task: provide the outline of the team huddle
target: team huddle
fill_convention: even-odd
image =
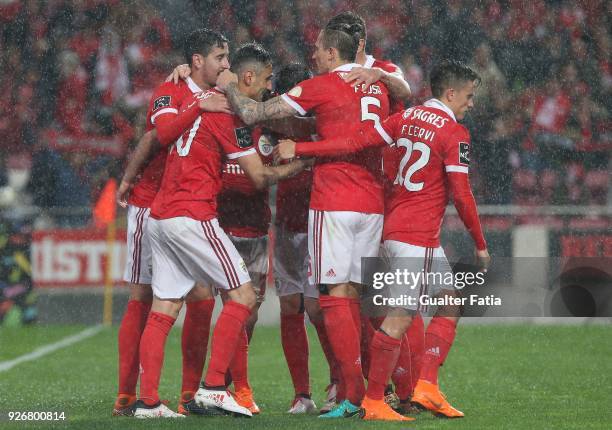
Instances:
[[[203,28],[186,36],[184,50],[188,64],[175,69],[174,78],[156,88],[147,113],[147,131],[133,152],[118,191],[119,202],[128,208],[128,256],[123,280],[130,284],[130,298],[119,332],[119,388],[112,414],[147,418],[230,414],[249,417],[259,412],[248,376],[248,349],[265,292],[267,273],[272,268],[280,303],[281,341],[295,391],[289,414],[318,413],[322,420],[360,415],[365,420],[410,421],[420,409],[451,418],[464,416],[439,392],[438,372],[452,345],[461,310],[456,306],[439,306],[425,330],[420,306],[388,307],[382,317],[369,314],[360,306],[369,289],[362,277],[362,257],[386,256],[392,270],[409,262],[413,271],[452,273],[439,240],[442,218],[450,196],[475,244],[479,265],[485,272],[490,260],[468,178],[470,136],[459,122],[471,107],[480,77],[462,62],[446,61],[433,68],[430,79],[433,98],[422,105],[403,109],[411,91],[398,66],[366,55],[366,26],[362,18],[349,11],[333,17],[319,33],[314,49],[315,77],[303,64],[273,65],[270,53],[257,43],[243,45],[232,54],[230,68],[228,40],[221,34]],[[185,302],[186,310],[181,342],[183,357],[182,389],[177,413],[160,400],[158,390],[167,336]],[[325,404],[319,411],[311,397],[305,313],[315,328],[329,367],[330,377]],[[447,285],[423,284],[417,289],[390,286],[392,294],[455,296],[457,291]],[[268,188],[277,183],[273,268],[268,267],[268,234],[272,221]],[[210,335],[215,296],[220,295],[223,307]],[[204,371],[210,336],[210,358]]]

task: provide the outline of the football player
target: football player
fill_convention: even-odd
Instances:
[[[490,263],[490,259],[468,178],[470,139],[468,130],[458,123],[473,106],[474,94],[481,78],[471,69],[459,61],[449,61],[436,66],[431,73],[431,89],[434,97],[423,105],[413,107],[391,116],[379,127],[369,128],[348,138],[344,137],[314,143],[308,142],[296,144],[290,141],[281,142],[276,150],[280,158],[292,159],[296,156],[312,156],[327,157],[342,154],[346,155],[373,146],[389,144],[395,156],[386,167],[386,172],[393,180],[393,188],[387,202],[383,236],[385,249],[391,259],[391,271],[408,269],[413,272],[442,274],[431,282],[421,282],[417,288],[409,288],[405,285],[391,285],[390,290],[393,297],[408,296],[414,298],[404,306],[392,308],[373,338],[370,352],[372,359],[366,396],[362,404],[365,419],[393,419],[393,411],[383,402],[384,388],[397,362],[402,337],[411,324],[414,315],[420,311],[422,297],[457,297],[456,289],[439,281],[452,272],[439,241],[441,223],[450,194],[459,215],[474,240],[477,258],[482,271],[486,271]],[[425,338],[425,352],[419,378],[411,401],[436,414],[451,418],[463,417],[463,413],[450,405],[438,388],[438,370],[446,358],[454,340],[461,309],[451,299],[439,307],[427,328]]]
[[[235,159],[258,189],[262,189],[279,180],[299,172],[304,167],[301,162],[274,167],[264,166],[244,131],[245,126],[237,116],[224,113],[208,113],[197,118],[189,129],[170,148],[160,189],[152,204],[148,230],[151,238],[153,266],[153,304],[140,344],[141,381],[139,398],[134,415],[139,418],[182,417],[168,409],[159,399],[158,388],[167,336],[177,317],[185,298],[198,282],[214,285],[224,298],[224,306],[213,331],[210,360],[205,377],[195,396],[195,403],[202,408],[214,408],[245,416],[253,416],[250,410],[238,404],[225,385],[226,372],[241,338],[245,338],[245,325],[256,303],[256,296],[245,262],[219,224],[217,217],[217,197],[222,188],[221,172],[224,159]],[[239,91],[247,97],[260,93],[268,84],[272,69],[270,64],[262,64],[253,80],[241,80],[238,84]],[[184,100],[181,112],[188,110],[199,101],[219,93],[216,89]]]
[[[311,268],[310,282],[319,286],[322,293],[319,300],[323,311],[326,329],[335,356],[340,366],[346,389],[346,399],[331,411],[319,416],[325,419],[356,415],[365,390],[360,362],[360,327],[361,257],[377,256],[382,231],[383,193],[380,167],[381,153],[376,148],[346,157],[318,159],[314,166],[309,215],[308,237]],[[219,77],[218,85],[225,90],[230,103],[239,116],[248,124],[306,114],[310,111],[315,114],[317,134],[324,139],[335,136],[339,130],[359,130],[363,121],[370,121],[378,127],[389,111],[388,91],[383,83],[352,85],[343,79],[356,65],[354,61],[359,43],[350,24],[340,24],[323,28],[318,37],[313,56],[320,75],[302,82],[286,93],[262,103],[253,101],[239,93],[235,75],[226,72]]]
[[[157,87],[152,96],[147,116],[147,133],[139,144],[129,164],[118,191],[118,199],[121,205],[128,208],[127,259],[123,280],[129,284],[130,298],[119,329],[118,341],[119,359],[119,388],[112,415],[133,415],[136,398],[136,387],[139,369],[139,344],[150,310],[152,298],[151,281],[152,277],[151,244],[147,229],[151,204],[159,188],[167,154],[167,150],[159,148],[158,144],[164,146],[176,140],[204,110],[220,110],[229,111],[226,101],[219,95],[199,100],[179,115],[179,107],[187,97],[213,87],[220,72],[229,67],[226,39],[218,33],[203,28],[188,35],[185,44],[185,54],[193,70],[191,77],[177,83],[164,83]],[[201,378],[207,347],[214,301],[210,287],[198,286],[186,297],[187,309],[182,334],[183,368],[181,400],[179,407],[182,413],[201,413],[192,400]],[[146,162],[146,166],[139,177],[135,176]]]

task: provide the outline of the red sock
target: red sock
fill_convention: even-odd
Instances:
[[[186,303],[186,313],[182,331],[183,376],[182,381],[182,392],[189,391],[194,392],[198,389],[201,378],[207,351],[212,313],[214,308],[215,302],[214,298]]]
[[[422,366],[423,357],[425,349],[425,332],[423,319],[418,312],[413,318],[411,325],[405,334],[409,345],[409,349],[411,365],[410,367],[411,375],[411,383],[408,395],[411,395],[418,380]]]
[[[323,312],[326,329],[335,356],[339,363],[341,368],[343,381],[345,385],[346,397],[352,404],[359,405],[365,392],[365,388],[362,373],[360,362],[360,344],[359,331],[356,326],[351,310],[351,299],[328,296],[320,296],[320,303]],[[357,314],[357,322],[360,318]]]
[[[438,385],[438,370],[445,360],[451,347],[455,337],[456,327],[456,322],[443,317],[434,317],[429,324],[425,336],[425,341],[423,358],[420,378],[428,381],[434,384]]]
[[[416,314],[413,318],[410,326],[402,338],[402,343],[400,347],[400,353],[396,367],[393,372],[392,379],[395,386],[395,392],[402,401],[409,399],[418,380],[421,368],[421,364],[424,350],[424,331],[423,320],[420,314]]]
[[[251,309],[234,301],[230,301],[225,304],[214,329],[211,345],[211,355],[205,379],[205,385],[209,387],[218,387],[225,386],[225,375],[228,367],[235,353],[239,338],[243,334],[245,323],[251,313]]]
[[[391,377],[394,386],[395,392],[399,398],[403,401],[408,399],[412,392],[412,365],[410,343],[409,345],[407,334],[405,333],[401,341],[400,350],[396,366],[393,370]]]
[[[304,394],[310,396],[309,369],[309,346],[307,334],[305,326],[303,312],[297,314],[281,315],[281,340],[285,356],[294,387],[296,396]]]
[[[364,378],[367,379],[369,371],[370,359],[370,353],[371,341],[375,333],[375,329],[372,325],[369,317],[365,315],[361,315],[361,336],[360,347],[362,362],[362,369]]]
[[[243,329],[238,338],[234,355],[228,369],[231,374],[231,378],[235,390],[237,391],[243,388],[250,388],[248,380],[248,354],[249,346],[248,335],[246,329]]]
[[[316,329],[319,341],[329,366],[330,372],[330,383],[339,383],[341,376],[340,368],[334,356],[333,351],[326,332],[324,321],[322,319],[319,321],[315,321],[311,320],[311,322]]]
[[[358,333],[358,339],[361,339],[361,303],[360,299],[354,299],[350,299],[350,310],[354,325]]]
[[[158,388],[163,365],[165,344],[169,332],[175,322],[175,318],[158,312],[150,312],[140,343],[140,365],[141,369],[140,380],[140,398],[146,405],[156,405],[159,401]]]
[[[372,339],[370,351],[371,361],[371,367],[368,380],[367,397],[373,400],[382,400],[384,396],[384,392],[392,372],[396,365],[400,350],[401,341],[393,338],[378,329]]]
[[[144,330],[151,306],[151,303],[146,303],[136,300],[130,300],[127,305],[119,330],[118,337],[119,375],[119,394],[124,394],[135,395],[139,369],[139,347],[142,334]]]

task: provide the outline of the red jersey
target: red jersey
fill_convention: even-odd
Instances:
[[[298,233],[306,233],[308,229],[308,213],[313,174],[312,169],[308,167],[297,175],[283,180],[278,183],[276,197],[276,225],[282,226],[287,230]]]
[[[395,114],[383,123],[383,129],[396,144],[390,148],[391,155],[385,168],[385,176],[394,183],[386,205],[383,235],[384,240],[395,240],[423,247],[440,247],[439,237],[444,213],[449,200],[448,172],[468,174],[470,138],[467,128],[457,123],[451,110],[436,99],[432,99],[423,105],[410,108],[399,114]]]
[[[366,61],[363,67],[368,68],[379,68],[389,73],[399,74],[403,76],[403,73],[399,67],[393,63],[389,61],[376,59],[370,55],[366,55]],[[395,99],[390,96],[390,113],[396,113],[404,110],[404,103],[400,100]]]
[[[194,94],[202,91],[197,84],[188,78],[186,81],[180,80],[178,84],[171,82],[164,83],[156,88],[151,98],[147,118],[146,130],[149,131],[156,127],[156,122],[161,120],[168,115],[175,116],[179,113],[179,109],[185,99]],[[135,206],[142,207],[150,207],[159,189],[167,155],[167,150],[163,147],[146,166],[139,180],[131,191],[128,203]]]
[[[354,86],[343,81],[343,76],[359,64],[345,64],[331,72],[302,82],[281,97],[301,115],[311,111],[315,113],[317,134],[323,139],[334,137],[341,133],[350,135],[357,132],[362,128],[363,122],[369,120],[380,126],[380,121],[386,118],[389,112],[388,90],[382,82],[376,82],[368,87],[364,85]],[[380,169],[381,152],[379,148],[371,148],[355,154],[322,158],[317,158],[314,168],[310,205],[311,209],[329,211],[349,211],[382,214],[384,210],[382,180]]]
[[[238,164],[237,160],[227,158],[223,164],[222,179],[222,190],[217,199],[218,204],[219,224],[226,232],[239,237],[258,237],[267,235],[271,218],[271,211],[269,205],[269,194],[268,189],[258,190],[250,179]],[[273,141],[268,134],[263,134],[260,127],[254,127],[250,135],[253,146],[265,165],[272,164]]]
[[[328,156],[334,154],[347,154],[386,144],[391,145],[389,161],[385,166],[385,174],[393,184],[386,201],[383,240],[395,240],[423,247],[440,247],[439,238],[443,215],[451,192],[458,213],[475,242],[477,249],[484,250],[486,246],[468,176],[470,139],[467,129],[456,122],[453,112],[439,100],[433,99],[420,106],[413,107],[391,116],[379,127],[366,127],[353,136],[342,136],[319,142],[299,142],[296,146],[296,156]]]
[[[403,73],[399,67],[390,61],[375,59],[372,55],[367,55],[365,64],[364,65],[365,68],[379,68],[389,73],[399,74],[403,76]],[[401,100],[395,99],[390,96],[389,102],[390,104],[390,114],[401,112],[405,109],[404,104]],[[391,148],[386,147],[382,149],[382,167],[384,172],[384,166],[392,162],[393,156]],[[392,184],[385,178],[383,182],[384,186],[384,191],[385,201],[386,201],[391,192]]]
[[[222,167],[225,159],[236,159],[243,156],[257,153],[252,145],[251,130],[242,123],[238,116],[224,113],[213,113],[207,112],[197,118],[190,129],[184,133],[170,149],[167,158],[163,177],[159,191],[151,205],[151,216],[156,219],[164,219],[183,216],[202,221],[208,220],[217,216],[217,197],[222,188]],[[181,111],[188,109],[200,98],[216,92],[212,90],[200,95],[194,95],[186,99],[181,107]]]

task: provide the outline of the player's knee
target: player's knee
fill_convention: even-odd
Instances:
[[[202,285],[197,283],[195,286],[186,297],[186,301],[189,302],[197,301],[215,299],[211,287]]]
[[[392,309],[389,314],[385,319],[382,324],[380,328],[383,331],[389,336],[396,339],[401,339],[404,334],[408,329],[412,322],[412,315],[404,310],[402,309]]]
[[[310,320],[314,323],[323,322],[323,316],[318,299],[309,297],[304,297],[304,307],[308,315]]]
[[[281,314],[285,315],[289,315],[296,314],[300,313],[302,309],[302,305],[301,294],[290,294],[292,295],[282,296],[279,298],[281,311]]]
[[[151,303],[153,300],[153,295],[151,285],[147,284],[130,284],[130,300],[135,300],[146,303]]]
[[[249,283],[244,284],[238,288],[234,290],[229,291],[228,294],[231,300],[241,304],[251,309],[255,307],[257,303],[257,296],[255,291],[250,281]]]

